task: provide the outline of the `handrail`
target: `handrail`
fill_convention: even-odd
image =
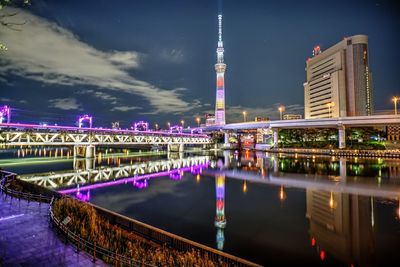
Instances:
[[[362,156],[375,157],[400,157],[400,150],[396,149],[386,150],[378,150],[356,149],[331,149],[309,148],[272,148],[267,151],[274,153],[296,153],[303,154],[301,153],[312,154],[320,154],[336,156],[336,155],[343,156],[357,156],[364,157]]]
[[[200,252],[202,256],[208,256],[209,259],[218,262],[223,262],[231,266],[261,266],[254,263],[232,255],[187,239],[173,234],[155,227],[113,212],[109,210],[99,207],[90,203],[86,204],[91,205],[96,209],[100,216],[107,220],[112,224],[130,232],[132,232],[146,239],[154,242],[160,245],[166,245],[179,251],[195,251]],[[16,178],[16,173],[4,171],[0,171],[1,177],[0,183],[1,189],[7,193],[20,197],[24,197],[28,199],[38,199],[50,203],[49,212],[50,218],[61,231],[66,235],[67,239],[72,240],[73,244],[77,246],[78,251],[81,245],[88,249],[88,252],[93,254],[93,260],[96,260],[96,254],[105,256],[117,262],[133,266],[153,266],[142,262],[131,259],[101,247],[97,247],[95,243],[91,243],[67,229],[54,215],[52,209],[55,196],[51,197],[40,195],[21,192],[9,189],[5,185],[6,180],[10,177]]]
[[[119,264],[131,266],[142,266],[157,267],[153,265],[137,260],[133,259],[102,247],[97,246],[95,242],[93,243],[85,239],[71,231],[64,225],[62,223],[54,214],[52,209],[53,207],[53,202],[54,198],[52,198],[50,202],[49,213],[52,221],[58,228],[76,247],[78,252],[80,249],[85,250],[85,248],[88,253],[92,253],[93,261],[100,257],[97,255],[101,255],[106,258],[111,259],[114,263]]]
[[[260,266],[260,265],[210,247],[201,244],[177,235],[171,233],[158,228],[133,219],[89,203],[86,204],[93,206],[99,212],[99,215],[106,219],[111,223],[124,229],[135,233],[143,237],[161,245],[166,244],[171,247],[181,251],[191,251],[193,250],[198,251],[203,255],[207,255],[209,259],[216,261],[216,262],[221,261],[228,264],[230,266]]]
[[[17,174],[8,171],[0,170],[0,190],[13,197],[14,197],[30,200],[49,203],[51,201],[51,197],[45,195],[39,194],[27,193],[15,190],[13,190],[9,188],[5,185],[6,183],[10,178],[14,180],[17,175]]]

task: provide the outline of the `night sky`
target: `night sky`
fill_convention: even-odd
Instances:
[[[120,121],[123,128],[133,121],[144,119],[163,126],[169,121],[175,123],[183,119],[189,124],[195,125],[195,117],[214,110],[215,100],[215,75],[214,66],[216,58],[218,0],[191,1],[187,0],[85,1],[44,1],[32,0],[31,6],[20,9],[4,8],[0,14],[17,11],[17,15],[8,20],[16,22],[27,22],[14,31],[0,25],[0,42],[8,47],[7,51],[0,52],[0,104],[9,104],[13,109],[13,121],[56,123],[73,125],[78,114],[87,113],[94,115],[94,126],[111,126],[111,121]],[[222,6],[226,70],[226,96],[227,122],[239,121],[243,110],[247,110],[249,120],[257,116],[268,116],[273,119],[278,117],[277,106],[283,104],[288,112],[303,113],[303,83],[305,79],[305,61],[310,56],[315,45],[321,45],[322,50],[340,41],[346,36],[365,34],[369,36],[370,68],[373,74],[375,110],[392,110],[391,96],[400,94],[399,64],[400,60],[400,7],[393,1],[287,1],[225,0]]]

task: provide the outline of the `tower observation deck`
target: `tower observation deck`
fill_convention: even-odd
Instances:
[[[217,54],[217,63],[215,64],[216,78],[216,94],[215,117],[215,125],[225,125],[225,93],[224,76],[226,65],[224,62],[224,51],[222,37],[222,16],[220,13],[218,16],[218,43],[216,52]]]

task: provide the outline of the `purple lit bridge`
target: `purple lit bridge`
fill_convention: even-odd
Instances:
[[[123,147],[138,145],[157,145],[166,146],[169,151],[178,152],[182,152],[185,145],[207,145],[212,144],[212,140],[208,135],[200,134],[175,133],[156,131],[140,131],[98,128],[87,128],[60,126],[46,126],[30,124],[8,123],[0,123],[0,145],[7,146],[74,146],[74,156],[90,158],[95,157],[95,146],[125,146]]]
[[[25,181],[49,188],[55,189],[73,187],[72,189],[67,189],[60,192],[69,193],[92,188],[103,187],[109,185],[119,184],[131,182],[138,188],[144,185],[146,179],[162,176],[170,176],[171,179],[180,179],[185,171],[190,171],[196,174],[204,168],[211,166],[215,166],[215,161],[211,161],[210,156],[195,156],[185,158],[161,160],[146,162],[141,162],[120,166],[106,167],[100,167],[96,169],[79,169],[68,171],[64,171],[19,175],[18,178]]]

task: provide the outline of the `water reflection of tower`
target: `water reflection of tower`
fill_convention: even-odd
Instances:
[[[225,186],[225,175],[217,175],[216,178],[216,210],[215,225],[217,229],[217,233],[216,237],[217,247],[220,250],[222,250],[224,245],[224,229],[226,225],[226,221],[224,208]]]
[[[346,263],[364,266],[371,262],[375,248],[375,244],[373,235],[374,219],[374,206],[373,199],[369,197],[307,189],[307,211],[306,216],[310,221],[310,230],[311,244],[316,247],[320,255],[321,260],[324,260],[327,255],[331,254],[335,258]]]

